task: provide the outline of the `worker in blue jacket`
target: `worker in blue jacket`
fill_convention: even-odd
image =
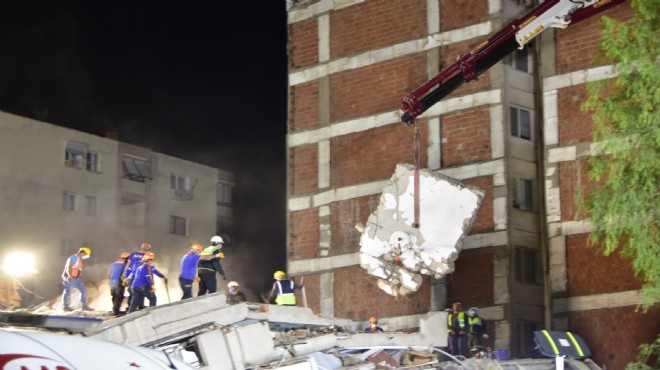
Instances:
[[[125,272],[129,263],[128,258],[130,254],[127,252],[123,252],[118,260],[112,263],[109,268],[109,280],[113,306],[112,305],[112,310],[115,315],[120,314],[120,308],[124,300],[125,288],[123,282],[125,278]]]
[[[181,271],[179,277],[179,283],[183,293],[181,300],[187,299],[192,297],[193,285],[194,281],[198,279],[198,263],[201,257],[200,253],[202,252],[202,246],[198,244],[192,244],[188,253],[183,256],[181,260]]]
[[[129,293],[128,302],[129,307],[132,303],[133,297],[132,283],[129,277],[133,276],[133,272],[142,264],[142,259],[146,252],[151,252],[152,247],[150,243],[145,242],[141,244],[140,249],[131,253],[128,258],[128,265],[126,269],[124,285],[127,287]],[[140,309],[144,308],[144,301],[140,300],[138,308]]]
[[[167,278],[162,273],[158,271],[154,265],[155,258],[155,254],[151,252],[146,252],[142,259],[142,263],[136,270],[132,271],[132,287],[134,296],[127,313],[132,313],[138,308],[139,304],[144,298],[148,299],[150,308],[157,305],[157,298],[155,294],[155,287],[153,275],[163,278],[167,285]]]

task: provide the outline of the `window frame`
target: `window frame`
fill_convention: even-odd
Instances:
[[[85,195],[85,214],[91,216],[95,216],[97,215],[97,211],[98,201],[96,197],[88,195]]]
[[[178,235],[183,236],[188,236],[188,230],[187,219],[183,217],[173,215],[169,215],[169,230],[170,234]],[[183,229],[182,232],[179,232],[181,228]]]
[[[514,254],[515,282],[522,284],[526,284],[538,286],[542,286],[542,263],[540,250],[533,248],[519,246],[515,246],[514,250],[515,256]]]
[[[62,192],[62,202],[61,206],[62,210],[67,211],[71,211],[71,212],[75,211],[75,202],[76,194],[72,192],[66,190]]]
[[[510,132],[511,136],[516,137],[520,139],[527,140],[533,142],[536,140],[535,135],[534,110],[514,105],[510,105],[509,110]],[[528,113],[529,115],[528,122],[529,120],[529,125],[528,129],[529,133],[529,137],[523,136],[522,117],[523,113]]]

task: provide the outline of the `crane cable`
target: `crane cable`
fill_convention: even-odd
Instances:
[[[414,137],[414,158],[415,162],[414,179],[414,223],[412,226],[415,228],[419,228],[420,224],[419,215],[419,180],[420,158],[420,139],[419,130],[416,120],[414,126],[415,130]]]

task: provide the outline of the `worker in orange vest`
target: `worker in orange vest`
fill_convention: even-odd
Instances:
[[[70,297],[72,289],[77,289],[80,293],[81,304],[83,310],[94,310],[87,305],[87,292],[82,280],[82,273],[83,265],[82,260],[89,258],[91,251],[88,247],[81,247],[76,254],[70,256],[66,261],[63,272],[61,276],[64,287],[63,298],[63,307],[64,311],[70,311],[74,310],[69,306]]]

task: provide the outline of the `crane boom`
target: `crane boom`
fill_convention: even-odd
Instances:
[[[549,28],[565,28],[626,0],[546,0],[521,17],[512,21],[475,48],[459,58],[456,62],[446,68],[430,80],[409,94],[404,100],[400,108],[402,112],[401,121],[409,125],[413,124],[418,116],[462,85],[476,78],[518,48],[523,48],[543,31]]]

